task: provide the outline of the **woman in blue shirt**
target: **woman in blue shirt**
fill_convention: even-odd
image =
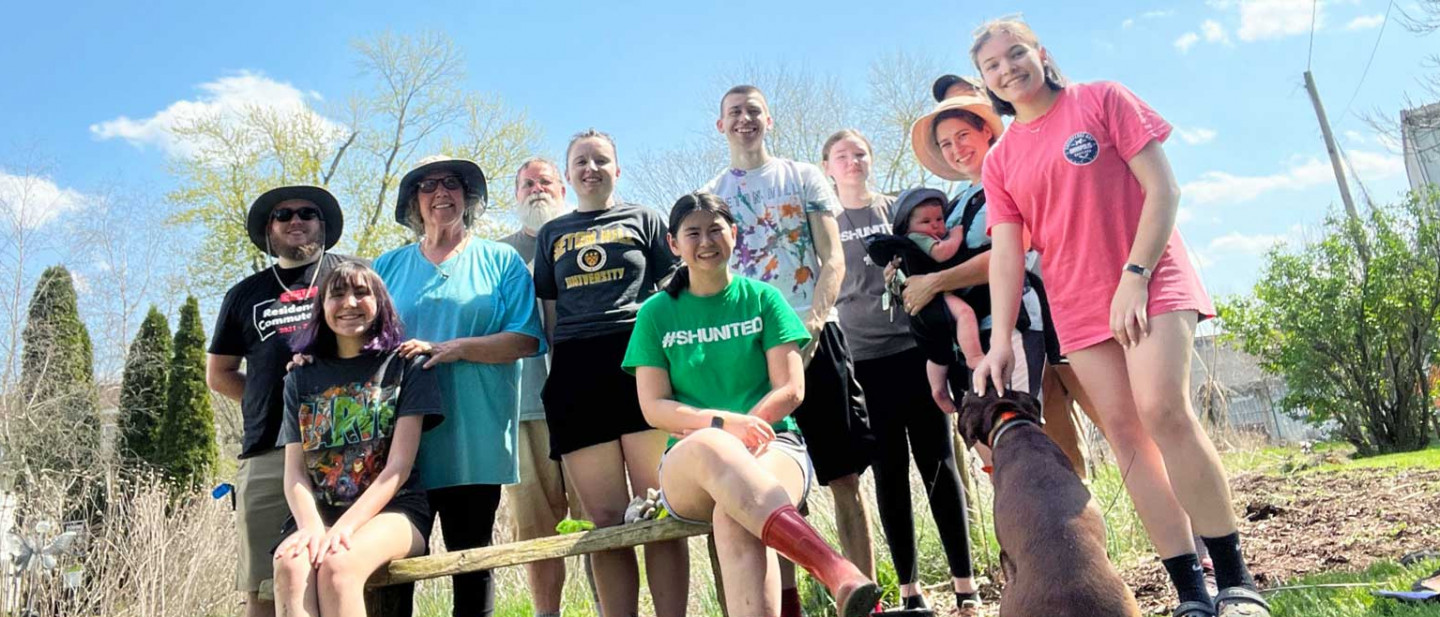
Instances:
[[[417,233],[419,241],[380,255],[373,265],[389,288],[410,339],[397,348],[402,357],[429,354],[423,368],[438,371],[441,398],[448,421],[423,436],[417,464],[426,470],[422,482],[450,550],[489,545],[503,485],[518,482],[519,359],[545,352],[532,279],[519,254],[510,246],[473,237],[469,230],[485,210],[486,184],[482,170],[472,161],[431,156],[401,179],[395,219]],[[454,615],[490,615],[493,611],[493,589],[489,571],[454,576]]]

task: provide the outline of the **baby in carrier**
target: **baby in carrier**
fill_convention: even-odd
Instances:
[[[867,253],[875,264],[887,264],[898,258],[898,274],[892,282],[891,295],[898,298],[904,277],[941,271],[963,262],[983,251],[966,248],[964,241],[966,230],[961,226],[946,229],[946,195],[937,189],[914,188],[901,193],[896,202],[892,235],[876,234],[866,239]],[[939,295],[912,318],[912,331],[927,350],[927,376],[933,393],[947,393],[948,363],[939,360],[954,357],[954,348],[958,348],[967,366],[973,370],[984,356],[980,340],[979,321],[990,313],[989,294],[977,286]],[[924,332],[947,332],[946,350],[936,353],[931,350],[938,342],[925,340]],[[954,411],[953,403],[948,395],[935,397],[945,411]]]

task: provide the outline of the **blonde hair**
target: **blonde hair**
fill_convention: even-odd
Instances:
[[[868,154],[873,155],[873,148],[867,137],[862,134],[859,130],[847,128],[839,130],[827,138],[822,147],[822,164],[828,163],[830,152],[833,146],[841,140],[848,138],[853,138],[863,143]]]
[[[1037,36],[1027,23],[1018,17],[1004,17],[986,22],[974,31],[974,38],[969,52],[972,62],[983,76],[983,71],[978,62],[978,52],[995,34],[1008,33],[1021,43],[1038,51],[1042,48]],[[1067,82],[1052,59],[1048,56],[1042,60],[1043,72],[1046,85],[1056,91],[1062,90]],[[1012,104],[1001,99],[987,85],[982,88],[998,114],[1013,116],[1017,113]]]

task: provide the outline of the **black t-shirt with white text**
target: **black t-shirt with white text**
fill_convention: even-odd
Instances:
[[[334,266],[344,261],[364,261],[357,258],[326,253],[319,262],[296,268],[281,268],[277,265],[252,274],[231,288],[223,300],[208,350],[209,354],[244,357],[246,381],[241,406],[244,425],[240,458],[247,458],[276,448],[283,415],[283,381],[292,353],[289,346],[290,339],[311,317],[318,291],[315,287]]]

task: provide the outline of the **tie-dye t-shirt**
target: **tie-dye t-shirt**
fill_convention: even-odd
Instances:
[[[388,354],[365,353],[352,359],[316,358],[311,364],[293,369],[285,379],[285,414],[279,444],[300,443],[304,456],[304,463],[317,503],[337,507],[350,506],[385,468],[398,417],[427,414],[424,425],[427,430],[440,422],[441,405],[436,372],[420,368],[428,356],[421,356],[408,360]],[[397,493],[417,489],[420,469],[414,469]]]
[[[814,212],[836,217],[840,210],[839,202],[821,170],[813,165],[780,158],[772,158],[760,167],[749,170],[730,169],[721,173],[701,188],[727,201],[736,220],[736,244],[731,266],[741,275],[768,283],[780,290],[790,306],[802,315],[809,310],[813,299],[819,267],[814,240],[808,216]],[[827,319],[833,322],[839,318],[833,306]]]

